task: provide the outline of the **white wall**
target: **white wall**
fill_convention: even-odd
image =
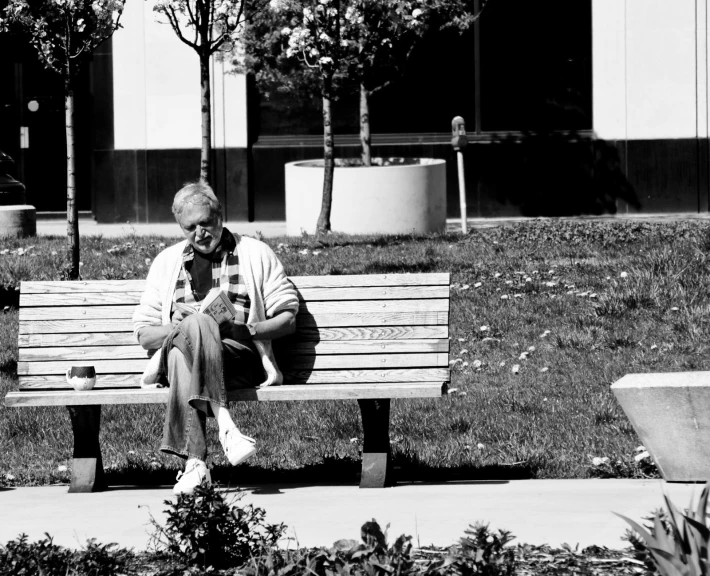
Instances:
[[[708,102],[706,80],[708,74],[707,35],[707,0],[593,0],[593,106],[594,130],[601,139],[645,139],[690,138],[707,135]]]
[[[113,39],[114,115],[115,149],[173,149],[200,148],[201,132],[199,60],[194,50],[182,43],[167,24],[158,23],[150,1],[133,0],[126,3],[122,20],[123,28],[116,32]],[[229,68],[228,64],[212,61],[213,145],[217,147],[246,147],[246,85],[244,77],[225,73]]]

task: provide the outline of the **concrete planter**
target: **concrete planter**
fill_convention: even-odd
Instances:
[[[23,204],[15,205],[0,206],[0,236],[36,236],[36,211],[34,206]]]
[[[333,231],[354,234],[390,234],[427,233],[443,231],[446,224],[446,160],[434,159],[393,159],[396,164],[367,167],[336,165],[334,178],[331,226]],[[323,160],[310,160],[288,163],[285,167],[286,191],[286,222],[288,235],[300,235],[303,231],[314,234],[322,202]]]
[[[668,481],[689,482],[710,480],[710,371],[648,374],[628,374],[612,385],[611,389],[631,422],[642,443],[654,459],[664,479]]]

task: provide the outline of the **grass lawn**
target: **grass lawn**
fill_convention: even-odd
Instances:
[[[390,428],[399,479],[646,477],[657,473],[649,460],[635,461],[639,440],[608,387],[627,372],[709,370],[710,278],[707,255],[710,229],[704,221],[676,223],[531,222],[473,232],[423,237],[356,237],[333,235],[320,242],[312,237],[267,239],[291,275],[451,272],[452,282],[451,334],[452,394],[439,400],[394,400]],[[357,405],[353,402],[240,403],[232,408],[240,428],[260,441],[257,455],[238,469],[240,480],[355,482],[362,442]],[[0,486],[67,482],[70,474],[72,437],[66,408],[0,409]],[[179,462],[158,452],[164,406],[105,406],[102,411],[102,450],[110,482],[172,482]],[[62,278],[64,238],[0,239],[0,384],[0,396],[17,387],[17,290],[20,281]],[[119,239],[82,238],[82,274],[85,279],[144,278],[154,255],[178,238],[130,237]],[[213,433],[211,437],[215,480],[229,480],[231,474]],[[594,457],[610,459],[595,466]]]

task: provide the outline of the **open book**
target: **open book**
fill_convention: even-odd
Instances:
[[[237,312],[235,308],[229,299],[227,293],[222,291],[218,288],[213,288],[208,293],[204,300],[199,303],[199,309],[183,303],[174,302],[174,306],[186,316],[195,313],[203,313],[209,315],[219,324],[232,319],[236,316]]]

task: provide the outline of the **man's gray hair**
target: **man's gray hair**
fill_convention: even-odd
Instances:
[[[222,216],[222,208],[218,199],[211,188],[206,182],[199,181],[185,184],[176,194],[172,206],[172,211],[176,219],[180,217],[187,204],[208,206],[213,215]]]

